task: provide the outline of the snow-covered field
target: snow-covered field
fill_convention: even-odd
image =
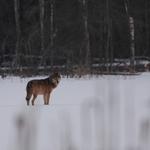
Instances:
[[[49,106],[43,106],[43,96],[38,96],[35,102],[35,106],[26,106],[25,96],[26,96],[25,88],[28,81],[33,78],[26,78],[8,77],[5,79],[0,78],[0,124],[0,150],[149,150],[150,148],[150,73],[144,73],[138,76],[103,76],[92,78],[72,79],[62,78],[59,86],[52,92]],[[42,77],[34,77],[38,79]]]

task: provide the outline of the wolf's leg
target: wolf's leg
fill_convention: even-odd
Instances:
[[[30,99],[32,95],[32,93],[30,94],[27,93],[26,99],[27,103],[27,105],[29,105]]]
[[[44,105],[48,104],[47,103],[47,94],[44,94],[43,97],[44,101]]]
[[[50,98],[50,94],[48,94],[47,97],[47,105],[49,105]]]
[[[34,102],[37,96],[36,94],[33,94],[32,105],[34,105]]]
[[[27,102],[27,105],[29,105],[29,99]]]

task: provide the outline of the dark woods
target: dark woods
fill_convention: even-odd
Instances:
[[[0,73],[3,77],[8,74],[21,75],[29,76],[39,74],[48,74],[52,71],[58,70],[65,74],[72,76],[81,76],[88,74],[120,73],[126,71],[130,73],[136,73],[134,72],[144,71],[144,66],[140,63],[142,59],[146,58],[149,59],[150,55],[150,6],[150,1],[146,0],[86,0],[32,0],[28,1],[24,0],[16,0],[12,1],[8,0],[1,0],[0,9],[1,10],[0,17]]]

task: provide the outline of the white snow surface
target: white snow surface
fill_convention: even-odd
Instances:
[[[57,88],[52,91],[50,102],[49,106],[44,105],[43,96],[39,95],[35,101],[35,106],[27,106],[25,98],[26,94],[26,85],[29,80],[34,79],[47,78],[45,77],[24,78],[14,77],[8,77],[4,79],[0,78],[0,125],[0,150],[76,150],[150,150],[150,73],[147,72],[137,76],[111,76],[87,77],[79,79],[75,78],[62,78]]]

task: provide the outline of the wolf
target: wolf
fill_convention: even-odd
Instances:
[[[147,65],[146,63],[145,70],[146,71],[150,71],[150,63],[148,63]]]
[[[27,95],[26,96],[27,105],[29,105],[29,102],[32,95],[33,95],[32,104],[33,106],[34,104],[34,102],[38,95],[43,95],[44,103],[44,105],[49,105],[50,97],[50,95],[53,90],[53,89],[57,87],[61,79],[61,75],[60,72],[54,72],[56,73],[52,73],[48,78],[42,79],[32,80],[27,83],[26,90]]]

